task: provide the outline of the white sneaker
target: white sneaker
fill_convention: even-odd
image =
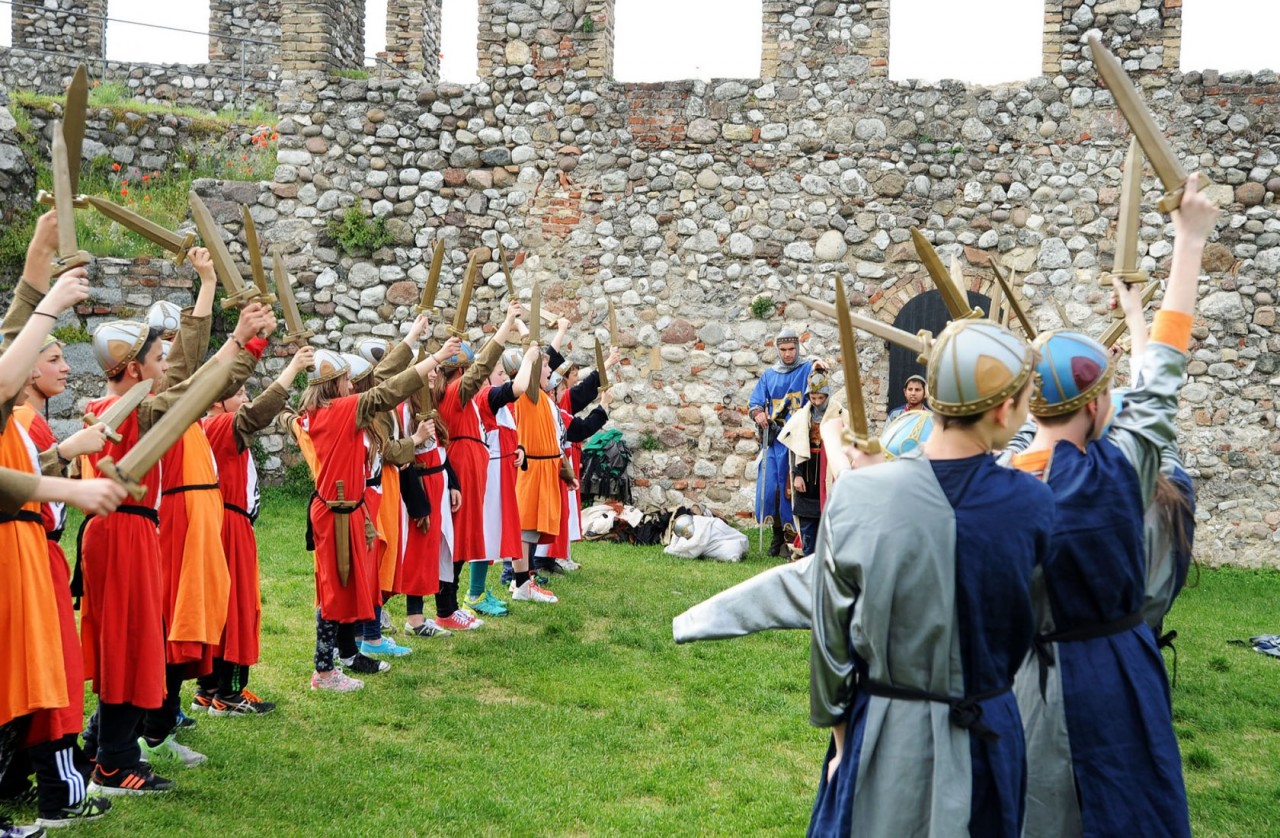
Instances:
[[[338,692],[351,692],[363,688],[363,681],[348,676],[339,670],[335,669],[323,673],[314,671],[311,681],[311,690],[326,690]]]
[[[555,559],[557,565],[567,572],[575,571],[580,569],[582,566],[571,559]]]
[[[537,585],[531,578],[512,592],[512,600],[548,603],[557,603],[558,599],[553,593]]]
[[[199,766],[208,760],[206,756],[176,741],[172,733],[156,746],[150,746],[142,736],[138,740],[143,759],[154,767],[158,765],[181,765],[188,768]]]

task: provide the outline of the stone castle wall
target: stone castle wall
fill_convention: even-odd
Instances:
[[[802,328],[807,354],[835,356],[834,328],[798,301],[807,295],[831,300],[834,281],[845,277],[852,300],[886,323],[929,284],[907,232],[920,225],[946,258],[959,254],[972,291],[990,292],[992,254],[1016,269],[1040,327],[1068,324],[1097,334],[1110,321],[1096,276],[1109,265],[1127,127],[1093,71],[1083,37],[1096,30],[1127,66],[1185,163],[1208,174],[1225,215],[1206,256],[1200,311],[1180,418],[1184,455],[1200,492],[1199,558],[1250,565],[1280,563],[1280,443],[1272,394],[1280,373],[1274,299],[1280,260],[1278,80],[1274,73],[1177,72],[1181,33],[1180,0],[1047,0],[1042,76],[994,88],[888,80],[890,0],[763,3],[761,78],[641,85],[613,81],[613,0],[484,0],[481,4],[478,84],[438,84],[430,46],[434,9],[418,19],[411,0],[393,0],[388,15],[388,57],[406,55],[407,78],[341,79],[332,71],[359,65],[361,4],[302,0],[280,6],[279,155],[273,180],[257,195],[262,238],[285,246],[317,344],[345,348],[363,334],[394,335],[408,315],[436,240],[448,245],[441,304],[448,314],[470,248],[481,247],[483,284],[473,300],[471,339],[479,341],[505,303],[495,252],[499,239],[513,257],[520,295],[539,280],[547,307],[574,318],[572,358],[590,364],[594,339],[605,338],[606,301],[616,302],[627,355],[611,416],[633,445],[639,504],[669,505],[688,499],[743,515],[753,498],[755,442],[744,408],[760,369],[774,358],[770,339],[784,321]],[[347,256],[326,236],[326,223],[351,207],[384,222],[392,242],[375,253]],[[1167,276],[1173,225],[1153,209],[1159,185],[1148,176],[1141,235],[1143,268]],[[868,398],[883,419],[888,365],[884,344],[867,339],[858,347]],[[763,321],[750,313],[759,294],[770,294],[776,311]]]
[[[765,2],[762,78],[640,85],[612,81],[613,7],[607,0],[481,3],[480,82],[467,87],[398,80],[335,80],[327,46],[283,80],[273,237],[287,245],[319,343],[345,347],[362,334],[392,334],[408,314],[434,242],[446,242],[445,311],[471,248],[480,247],[486,285],[475,296],[472,324],[493,323],[505,299],[494,253],[499,239],[520,263],[514,272],[523,296],[535,279],[553,310],[575,317],[573,358],[588,363],[610,299],[616,303],[628,353],[611,416],[634,446],[640,503],[668,505],[689,499],[742,515],[752,502],[756,445],[744,408],[762,365],[772,360],[771,337],[784,320],[803,328],[807,353],[834,356],[833,328],[797,301],[806,295],[832,299],[833,282],[847,276],[852,299],[886,322],[928,284],[907,232],[921,225],[946,258],[960,254],[972,290],[989,293],[993,253],[1017,270],[1039,324],[1099,331],[1110,321],[1096,277],[1109,263],[1127,128],[1080,46],[1087,31],[1099,31],[1142,87],[1180,156],[1209,175],[1226,212],[1209,254],[1181,423],[1187,464],[1200,485],[1202,558],[1250,564],[1280,562],[1280,474],[1272,392],[1280,343],[1275,328],[1275,274],[1280,265],[1280,225],[1274,202],[1280,179],[1276,76],[1176,72],[1181,12],[1176,0],[1050,0],[1046,14],[1044,76],[994,88],[888,81],[890,2]],[[342,255],[323,234],[326,220],[352,206],[386,222],[394,243],[368,257]],[[1157,184],[1147,178],[1142,265],[1158,277],[1168,274],[1172,225],[1153,209]],[[866,387],[880,419],[894,394],[882,393],[888,365],[883,345],[868,339],[860,349]],[[749,305],[761,291],[772,295],[780,315],[756,320]]]

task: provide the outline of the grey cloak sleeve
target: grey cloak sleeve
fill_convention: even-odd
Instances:
[[[692,607],[673,620],[673,635],[677,643],[732,638],[769,630],[786,629],[809,629],[812,623],[811,616],[812,595],[810,577],[813,555],[797,561],[771,568]]]
[[[1152,341],[1144,354],[1138,379],[1141,384],[1126,395],[1124,408],[1115,418],[1109,439],[1120,448],[1137,472],[1142,492],[1142,505],[1144,509],[1151,503],[1164,449],[1176,447],[1176,411],[1186,363],[1186,355],[1175,347]]]

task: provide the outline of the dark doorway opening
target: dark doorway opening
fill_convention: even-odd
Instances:
[[[914,334],[924,329],[936,335],[950,322],[951,318],[940,293],[934,288],[907,301],[892,323],[895,327]],[[885,392],[887,400],[886,412],[900,406],[905,400],[902,394],[907,378],[913,375],[927,375],[925,366],[917,362],[916,354],[907,349],[889,344],[889,373]],[[968,299],[970,306],[979,308],[989,316],[990,298],[969,290]]]

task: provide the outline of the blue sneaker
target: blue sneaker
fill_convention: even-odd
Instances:
[[[405,646],[399,646],[390,637],[384,637],[381,643],[376,645],[361,640],[359,648],[360,653],[367,656],[400,657],[410,655],[413,649]]]
[[[468,596],[464,600],[468,607],[480,613],[491,616],[503,616],[508,614],[508,610],[505,604],[486,590],[481,596],[474,597]]]

